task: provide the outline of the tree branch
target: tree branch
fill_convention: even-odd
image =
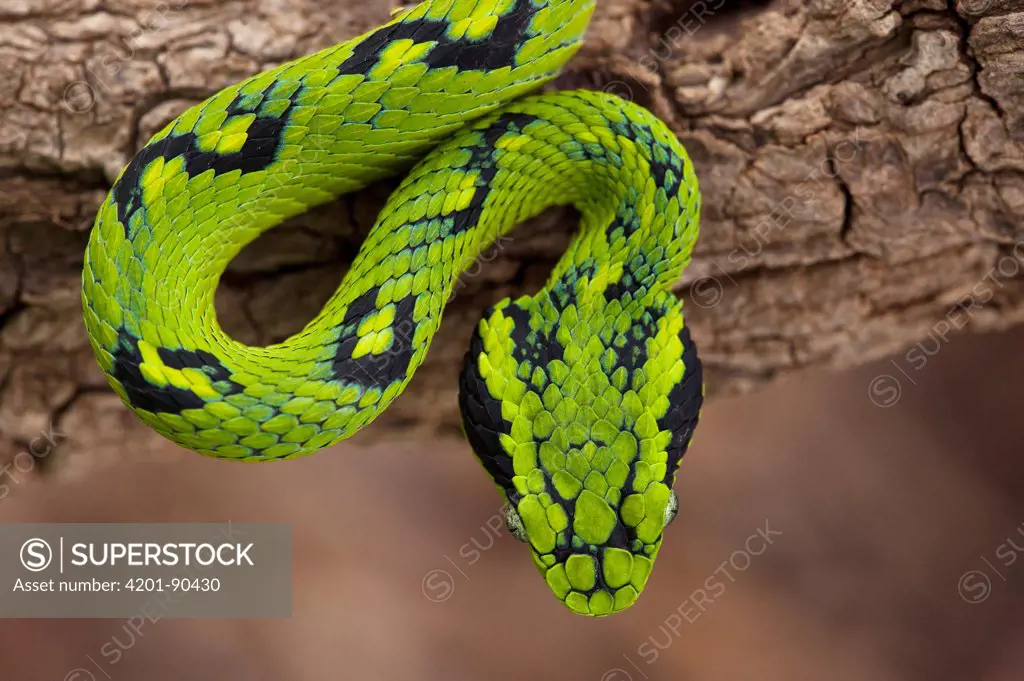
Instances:
[[[678,3],[600,0],[587,44],[555,86],[605,89],[648,106],[676,129],[697,166],[704,197],[701,241],[679,287],[704,361],[709,396],[742,391],[807,367],[847,367],[898,351],[930,334],[1001,329],[1024,319],[1024,285],[1019,273],[1024,255],[1024,14],[1015,0],[908,0],[896,3],[880,0],[702,0]],[[182,109],[244,76],[367,30],[387,18],[389,7],[373,3],[296,0],[280,4],[253,0],[134,0],[109,7],[97,0],[14,0],[0,14],[0,184],[0,453],[20,451],[55,419],[69,453],[145,452],[156,439],[110,393],[92,358],[80,319],[79,287],[81,259],[93,215],[113,178],[142,142]],[[217,295],[223,327],[247,343],[274,342],[301,328],[333,291],[388,190],[385,185],[318,209],[259,239],[233,263]],[[428,358],[408,390],[358,441],[414,431],[434,434],[457,428],[456,377],[472,326],[488,303],[539,287],[569,240],[575,221],[569,213],[556,211],[502,239],[464,279]]]

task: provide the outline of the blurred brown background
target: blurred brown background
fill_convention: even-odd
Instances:
[[[843,374],[806,374],[745,397],[711,401],[677,482],[682,505],[647,589],[634,609],[594,621],[571,614],[551,596],[522,545],[495,527],[500,500],[465,443],[457,440],[360,447],[360,437],[310,458],[276,465],[245,466],[188,455],[172,447],[98,467],[69,482],[30,483],[0,503],[0,521],[284,521],[294,524],[294,614],[287,620],[160,620],[133,637],[122,620],[8,620],[0,624],[0,651],[4,679],[28,680],[326,679],[589,679],[596,681],[778,679],[967,679],[997,681],[1019,679],[1024,668],[1024,556],[1005,545],[1009,539],[1024,548],[1024,426],[1020,418],[1024,331],[996,335],[953,335],[920,366],[905,354]],[[766,528],[777,534],[760,556],[743,555],[745,538]],[[114,638],[124,652],[115,664],[99,651]],[[703,613],[688,597],[711,585]]]

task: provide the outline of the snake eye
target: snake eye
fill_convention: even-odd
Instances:
[[[508,531],[518,540],[525,543],[527,539],[525,527],[520,516],[515,508],[510,504],[506,507],[505,516],[505,521]]]
[[[665,511],[664,518],[664,526],[667,527],[673,520],[676,516],[678,511],[678,500],[675,492],[671,491]]]

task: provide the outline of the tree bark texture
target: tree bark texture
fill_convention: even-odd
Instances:
[[[702,233],[692,264],[679,283],[712,396],[742,391],[808,367],[847,367],[889,354],[920,341],[941,342],[957,329],[997,330],[1024,320],[1024,3],[1019,0],[773,0],[599,0],[586,45],[552,87],[604,89],[645,104],[675,129],[695,163],[704,197]],[[0,8],[0,456],[9,458],[35,442],[41,451],[52,423],[65,464],[111,455],[144,455],[156,438],[119,404],[94,363],[81,322],[79,285],[82,255],[95,211],[114,177],[149,136],[183,109],[247,75],[358,34],[386,20],[394,5],[351,0],[4,0]],[[231,266],[217,293],[222,326],[246,343],[273,343],[300,329],[334,290],[392,184],[343,198],[274,230],[246,249]],[[571,237],[576,220],[570,211],[554,211],[502,239],[464,276],[427,360],[404,395],[357,440],[368,442],[393,433],[441,434],[457,428],[456,379],[472,326],[489,303],[539,287]]]

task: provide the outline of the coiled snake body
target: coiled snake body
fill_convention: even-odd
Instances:
[[[475,452],[506,498],[509,530],[531,546],[534,561],[557,597],[575,612],[599,616],[627,608],[643,589],[677,504],[671,485],[698,418],[703,393],[700,366],[672,286],[687,263],[698,231],[699,194],[691,163],[673,133],[646,110],[609,95],[579,90],[519,98],[553,76],[577,49],[593,8],[591,0],[432,0],[408,10],[368,34],[249,78],[183,113],[156,135],[123,170],[98,213],[87,250],[83,275],[84,318],[98,362],[118,395],[145,423],[181,445],[218,458],[259,461],[303,456],[346,438],[376,418],[404,388],[423,359],[457,278],[482,250],[517,223],[553,205],[574,204],[582,214],[580,231],[539,294],[499,302],[484,314],[471,343],[458,388],[465,431]],[[303,331],[272,347],[247,347],[225,336],[215,316],[212,296],[225,266],[249,241],[293,215],[414,165],[385,207],[336,293]]]

